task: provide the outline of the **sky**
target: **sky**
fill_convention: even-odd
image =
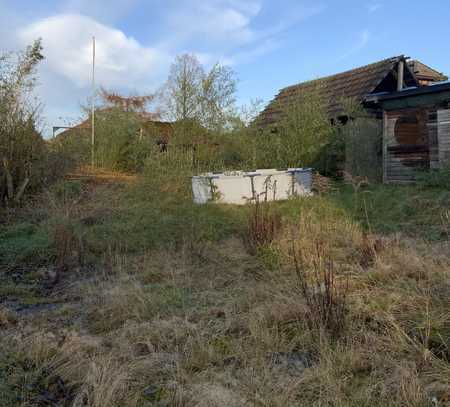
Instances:
[[[450,76],[450,1],[438,0],[419,1],[413,0],[140,0],[0,0],[0,53],[20,49],[42,37],[45,59],[39,68],[39,82],[36,92],[43,105],[44,132],[48,135],[52,126],[74,124],[81,118],[80,106],[89,99],[91,82],[92,36],[96,36],[97,50],[97,85],[124,94],[149,94],[155,92],[166,80],[170,66],[177,54],[192,53],[207,67],[217,62],[231,66],[238,80],[237,104],[247,104],[256,98],[268,103],[281,88],[303,81],[340,72],[393,56],[402,54],[421,61]]]

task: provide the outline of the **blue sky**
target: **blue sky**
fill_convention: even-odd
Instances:
[[[50,126],[76,121],[80,116],[80,104],[87,101],[90,84],[90,40],[93,34],[97,39],[98,67],[98,82],[105,87],[126,93],[149,93],[155,91],[166,79],[169,66],[175,55],[186,52],[194,53],[206,66],[218,61],[232,66],[238,77],[238,102],[242,104],[256,98],[268,101],[284,86],[338,72],[403,53],[450,75],[450,2],[441,0],[416,1],[412,0],[314,0],[84,0],[0,0],[0,51],[17,50],[38,37],[43,37],[45,60],[40,69],[40,84],[37,91],[44,104],[44,115],[47,132]]]

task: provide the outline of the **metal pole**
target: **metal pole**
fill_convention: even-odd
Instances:
[[[95,37],[93,37],[93,47],[92,74],[92,91],[91,114],[91,166],[94,167],[95,163],[94,157],[95,157],[94,151],[95,147],[95,50],[96,52],[95,45]]]

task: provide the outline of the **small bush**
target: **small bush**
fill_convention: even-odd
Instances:
[[[312,269],[310,273],[304,261],[293,243],[292,250],[292,257],[295,270],[299,285],[307,306],[306,321],[309,328],[320,332],[326,331],[334,338],[340,337],[347,324],[347,306],[346,301],[348,289],[348,283],[342,287],[337,283],[334,263],[329,259],[324,259],[319,245],[317,245]]]
[[[259,249],[262,247],[270,245],[274,240],[281,228],[281,215],[273,210],[273,206],[267,202],[261,202],[257,198],[251,207],[246,227],[242,235],[243,241],[249,254],[256,255]]]
[[[326,111],[327,101],[323,98],[322,87],[323,83],[319,81],[312,84],[308,92],[293,97],[286,105],[280,102],[281,119],[277,125],[276,134],[269,135],[269,144],[265,146],[266,152],[272,160],[277,159],[276,167],[290,167],[309,166],[318,160],[322,151],[332,141],[334,130],[328,118]]]

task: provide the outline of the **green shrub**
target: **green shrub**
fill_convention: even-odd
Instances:
[[[420,172],[416,175],[416,179],[419,186],[427,188],[437,188],[450,189],[450,166],[446,166],[440,169],[434,169],[427,171]]]
[[[269,143],[264,143],[261,145],[267,154],[272,155],[277,158],[273,163],[277,168],[290,167],[304,167],[311,166],[318,158],[320,153],[326,145],[330,143],[333,132],[333,127],[329,120],[326,108],[326,102],[321,95],[321,83],[317,81],[317,84],[311,87],[309,91],[292,98],[286,105],[282,104],[280,107],[281,111],[281,118],[277,125],[276,131],[277,137],[266,139]]]
[[[145,159],[149,156],[152,146],[156,142],[152,139],[144,136],[141,130],[143,124],[136,113],[123,111],[118,108],[111,108],[97,112],[96,117],[95,162],[98,166],[115,170],[130,171],[137,171],[143,168]]]
[[[372,182],[380,182],[382,177],[382,164],[381,160],[382,140],[382,131],[381,124],[379,120],[362,117],[358,117],[348,122],[342,129],[345,146],[345,171],[353,177],[363,177]]]

